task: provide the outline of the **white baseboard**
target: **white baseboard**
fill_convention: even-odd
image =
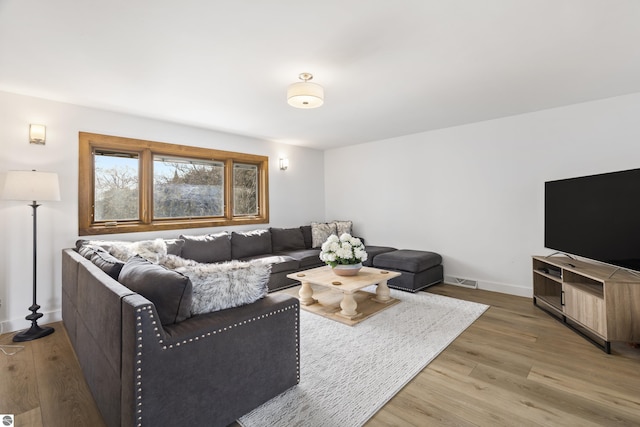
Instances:
[[[30,328],[31,324],[30,322],[24,318],[17,319],[12,319],[0,322],[0,332],[3,333],[16,332]],[[39,325],[45,325],[51,323],[57,322],[62,320],[61,310],[57,310],[49,312],[42,313],[43,317],[37,320]]]
[[[483,281],[478,281],[478,289],[490,291],[503,293],[518,296],[532,298],[533,292],[531,288],[527,288],[515,285]]]

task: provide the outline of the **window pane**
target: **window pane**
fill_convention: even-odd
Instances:
[[[257,181],[258,173],[258,167],[254,165],[235,163],[233,171],[233,215],[237,216],[258,215],[258,185]]]
[[[155,156],[153,166],[153,196],[154,218],[185,218],[222,216],[224,212],[224,166],[223,162],[193,160]]]
[[[136,154],[95,151],[94,156],[95,167],[94,198],[94,221],[137,220],[139,216],[139,193],[138,188],[139,172],[139,162]]]

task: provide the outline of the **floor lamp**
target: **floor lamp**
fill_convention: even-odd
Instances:
[[[57,173],[39,172],[35,171],[11,171],[7,172],[2,199],[9,200],[32,201],[31,205],[33,212],[33,304],[29,309],[32,313],[26,316],[27,320],[31,321],[31,325],[30,329],[20,332],[13,337],[13,342],[31,341],[49,335],[54,332],[53,328],[46,326],[42,327],[37,324],[37,320],[44,315],[37,312],[40,308],[36,301],[37,237],[36,229],[37,223],[36,213],[39,205],[36,201],[60,201],[60,195],[58,177]]]

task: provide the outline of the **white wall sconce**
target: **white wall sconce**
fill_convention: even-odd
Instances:
[[[45,125],[37,124],[30,124],[29,131],[29,139],[31,144],[44,145],[46,140],[46,129]]]
[[[289,165],[289,161],[288,158],[280,158],[279,161],[279,166],[280,170],[287,170]]]

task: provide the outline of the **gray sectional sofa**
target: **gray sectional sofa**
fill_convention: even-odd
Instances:
[[[112,267],[104,263],[98,265],[82,256],[74,249],[64,249],[62,255],[62,305],[63,321],[87,382],[106,424],[111,427],[188,425],[224,426],[299,382],[299,304],[296,298],[273,293],[247,305],[181,319],[167,320],[167,300],[153,302],[121,284],[107,273]],[[180,295],[180,281],[175,281],[170,289],[173,294]],[[167,284],[162,276],[153,285]]]
[[[201,425],[225,426],[261,404],[299,382],[299,303],[296,298],[270,292],[298,284],[285,276],[291,273],[324,265],[319,257],[320,248],[313,247],[312,226],[211,234],[141,242],[129,242],[135,249],[122,249],[117,242],[79,240],[75,249],[64,249],[62,255],[62,311],[64,323],[88,384],[107,425],[113,426]],[[206,314],[193,315],[191,279],[179,271],[160,265],[160,258],[195,260],[199,266],[217,266],[229,261],[254,261],[249,265],[262,265],[267,272],[261,285],[264,292],[256,299]],[[397,266],[406,278],[396,286],[412,292],[442,280],[441,256],[421,251],[401,251],[385,246],[365,246],[369,256],[364,264],[392,270]]]

